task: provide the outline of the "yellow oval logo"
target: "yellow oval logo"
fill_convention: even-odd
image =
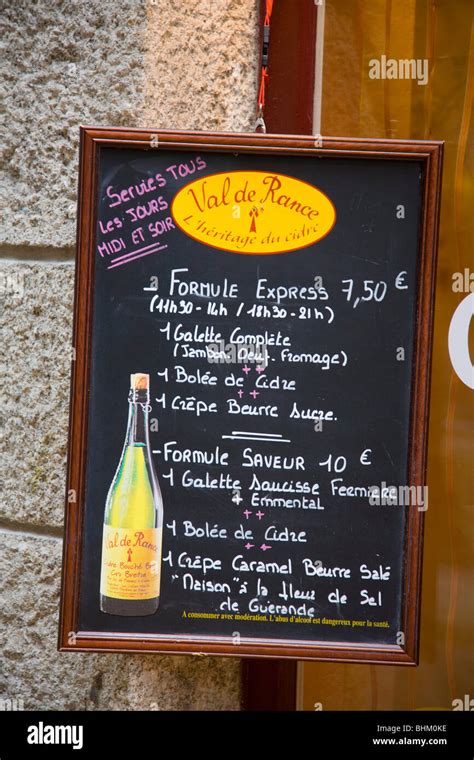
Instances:
[[[171,211],[175,223],[187,235],[208,246],[241,254],[277,254],[295,250],[311,245],[327,235],[335,224],[336,216],[335,207],[327,196],[314,186],[295,178],[277,173],[260,171],[235,171],[209,175],[193,181],[182,188],[173,199]]]

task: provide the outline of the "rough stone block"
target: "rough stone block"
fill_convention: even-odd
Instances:
[[[0,594],[2,601],[0,616],[0,648],[2,655],[0,674],[0,700],[11,700],[28,710],[238,710],[240,701],[239,662],[233,659],[179,657],[175,656],[75,653],[57,652],[59,585],[62,541],[54,537],[7,531],[0,533],[4,566],[9,570],[0,575]]]
[[[63,524],[72,336],[72,311],[74,268],[72,263],[26,264],[0,261],[1,304],[0,329],[2,344],[2,413],[3,481],[4,491],[0,508],[0,518],[8,523],[59,526]]]
[[[33,4],[21,2],[7,4],[3,11],[3,39],[2,94],[8,116],[4,137],[0,199],[5,212],[0,238],[0,246],[42,246],[62,249],[74,245],[75,231],[79,124],[91,124],[137,127],[252,130],[257,84],[257,0],[190,0],[182,3],[165,0],[122,0],[119,4],[100,0],[77,0],[66,2],[39,0]]]

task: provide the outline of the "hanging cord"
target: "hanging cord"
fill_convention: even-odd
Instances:
[[[263,37],[261,61],[261,68],[260,83],[257,102],[257,109],[255,125],[255,132],[266,133],[266,127],[263,112],[265,101],[265,94],[266,82],[269,76],[268,71],[269,44],[270,32],[270,21],[273,8],[273,0],[266,0],[266,11],[263,28]]]

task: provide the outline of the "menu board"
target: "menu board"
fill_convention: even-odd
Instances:
[[[170,133],[84,128],[82,135],[73,379],[60,647],[73,650],[181,652],[415,664],[417,659],[422,523],[429,506],[425,469],[429,366],[441,146],[435,143],[324,140],[322,146],[308,138],[226,134]]]

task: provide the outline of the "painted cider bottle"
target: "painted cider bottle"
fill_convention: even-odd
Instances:
[[[148,433],[149,393],[149,374],[136,373],[131,375],[127,432],[121,458],[107,496],[104,516],[100,592],[100,611],[110,614],[128,616],[142,616],[154,614],[159,607],[162,552],[163,507],[161,492],[152,459]]]

